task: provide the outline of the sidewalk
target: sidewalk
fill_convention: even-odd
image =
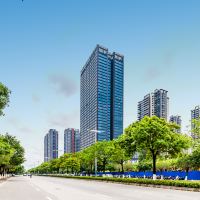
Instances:
[[[6,179],[10,177],[9,175],[3,176],[0,175],[0,182],[7,180]]]

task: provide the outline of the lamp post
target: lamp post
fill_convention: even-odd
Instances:
[[[96,130],[88,130],[89,132],[94,133],[95,139],[95,143],[97,143],[98,139],[98,133],[101,133],[106,131]],[[95,176],[97,176],[97,157],[95,154]],[[96,155],[96,152],[95,153]]]

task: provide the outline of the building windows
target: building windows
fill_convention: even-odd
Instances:
[[[168,104],[169,98],[167,97],[167,93],[168,91],[161,89],[160,90],[156,90],[152,93],[149,94],[145,96],[143,100],[138,103],[138,120],[140,120],[145,116],[150,116],[150,117],[154,115],[165,119],[167,120],[168,116]]]
[[[84,148],[94,143],[94,135],[88,130],[97,130],[105,132],[98,137],[99,140],[107,140],[115,138],[122,134],[123,130],[123,68],[124,66],[123,57],[115,53],[111,54],[107,51],[109,50],[98,45],[92,54],[81,73],[81,119],[80,123],[81,125],[80,129],[81,139],[81,147]],[[94,62],[95,59],[99,62]],[[121,117],[117,118],[119,114]],[[88,104],[90,108],[88,109]]]
[[[44,162],[46,162],[52,159],[58,158],[58,131],[57,131],[54,129],[50,129],[48,133],[45,135],[44,140]]]

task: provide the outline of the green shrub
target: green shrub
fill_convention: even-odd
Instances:
[[[189,181],[171,180],[158,180],[146,179],[128,178],[117,178],[103,177],[99,177],[81,176],[76,176],[58,175],[47,175],[53,177],[70,178],[88,180],[97,180],[109,182],[114,182],[130,184],[134,184],[151,185],[157,185],[168,186],[179,187],[192,188],[196,188],[200,189],[200,181]]]

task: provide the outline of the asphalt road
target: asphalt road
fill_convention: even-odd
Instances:
[[[35,177],[31,178],[27,177],[14,177],[4,182],[0,182],[0,200],[200,200],[200,193],[196,192],[192,192],[173,190],[164,189],[156,188],[149,188],[137,186],[125,185],[113,183],[109,183],[89,181],[84,180],[64,179],[60,178],[40,177]]]

